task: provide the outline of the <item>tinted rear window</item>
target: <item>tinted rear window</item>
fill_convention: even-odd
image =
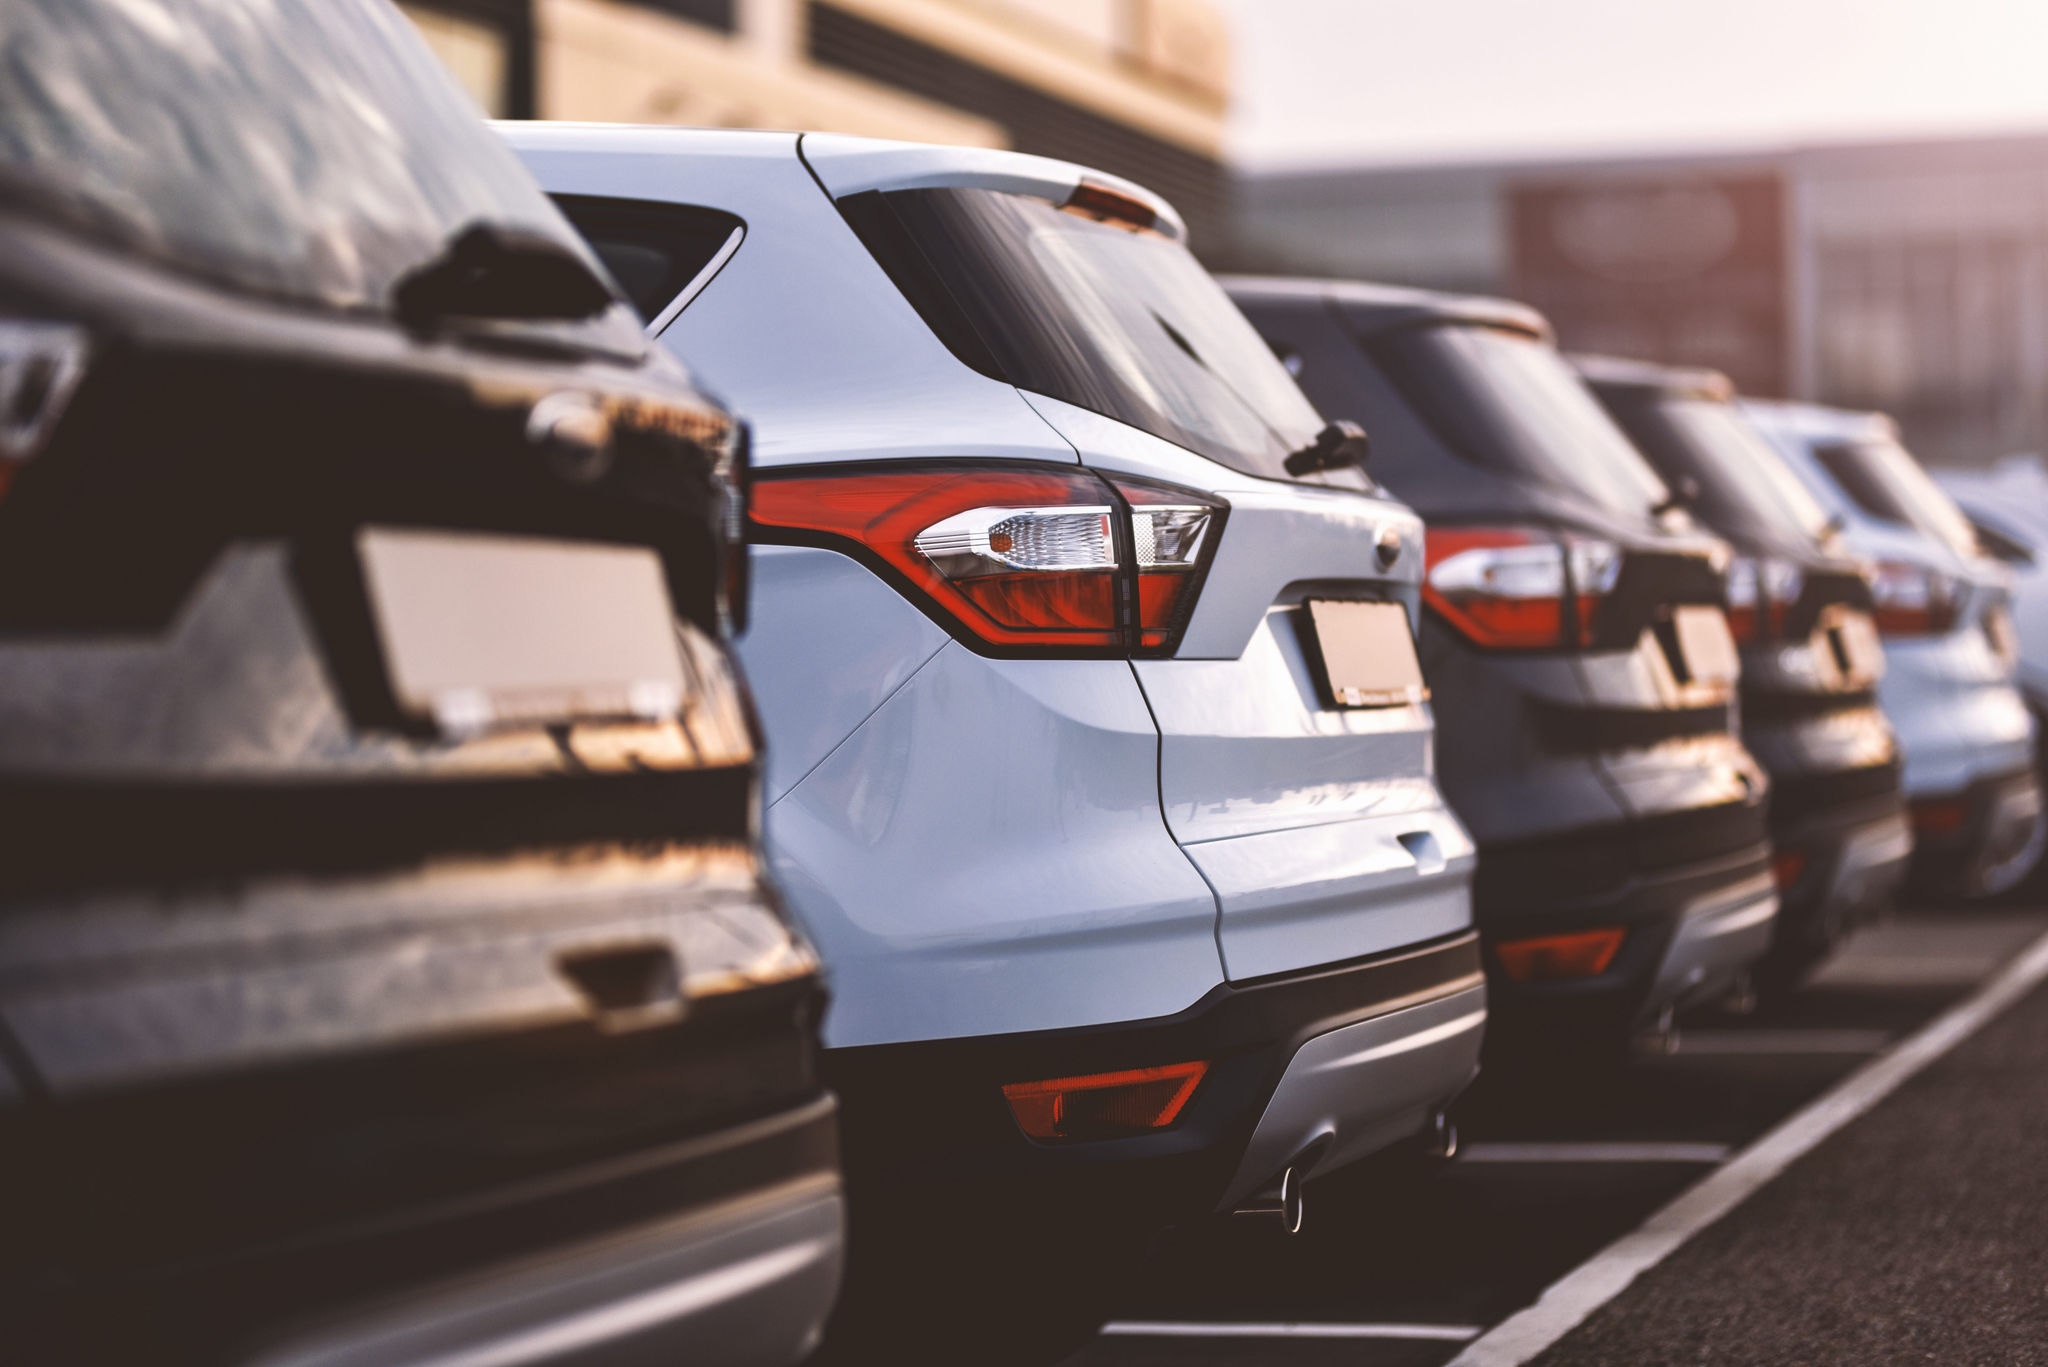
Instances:
[[[1667,500],[1669,491],[1552,345],[1526,334],[1484,326],[1449,324],[1409,329],[1374,340],[1373,348],[1396,384],[1449,448],[1465,459],[1538,483],[1566,489],[1622,514],[1640,518]]]
[[[1967,556],[1979,553],[1974,529],[1965,515],[1901,445],[1884,439],[1815,447],[1815,455],[1851,500],[1874,518],[1915,528]]]
[[[1651,394],[1628,394],[1617,398],[1613,410],[1626,432],[1669,484],[1688,477],[1698,484],[1697,510],[1707,523],[1724,531],[1759,535],[1781,542],[1818,542],[1827,533],[1828,513],[1762,435],[1730,404],[1707,398],[1682,398]]]
[[[1111,417],[1247,473],[1285,480],[1284,457],[1313,442],[1323,422],[1287,372],[1220,287],[1180,243],[1155,231],[1095,219],[1035,197],[978,189],[932,189],[851,196],[842,204],[849,221],[927,321],[965,363],[1012,384]]]
[[[539,231],[589,259],[567,225],[401,15],[382,0],[336,0],[283,4],[252,0],[9,0],[0,30],[0,204],[43,214],[186,269],[251,290],[340,307],[381,307],[398,277],[438,256],[453,234],[478,221]]]
[[[644,320],[653,320],[716,259],[743,226],[737,217],[714,209],[600,197],[560,195],[555,200],[605,264]]]

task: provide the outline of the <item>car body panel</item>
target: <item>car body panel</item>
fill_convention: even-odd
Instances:
[[[835,1003],[825,1030],[829,1047],[1090,1025],[1173,1013],[1188,1006],[1220,981],[1213,894],[1178,850],[1158,813],[1158,736],[1128,663],[1111,660],[990,660],[950,641],[766,814],[771,867],[835,973]]]
[[[737,647],[761,715],[775,718],[775,742],[765,753],[764,802],[775,804],[951,639],[944,630],[866,567],[837,552],[808,547],[760,546],[752,548],[754,592],[775,610],[756,617]],[[788,668],[785,662],[814,653],[834,666],[817,671]]]

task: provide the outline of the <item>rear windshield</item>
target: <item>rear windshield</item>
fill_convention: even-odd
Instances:
[[[1284,457],[1312,443],[1323,424],[1286,370],[1223,291],[1180,243],[1157,232],[1098,220],[1035,197],[980,189],[930,189],[854,196],[843,203],[849,221],[939,336],[967,363],[1020,387],[1117,419],[1246,473],[1285,480]]]
[[[1815,447],[1815,455],[1845,493],[1855,503],[1874,518],[1914,528],[1943,542],[1964,556],[1975,556],[1979,549],[1974,529],[1966,516],[1902,446],[1891,440],[1871,440]]]
[[[1622,397],[1616,404],[1616,417],[1667,483],[1677,484],[1688,477],[1698,485],[1697,511],[1706,522],[1723,531],[1764,536],[1779,542],[1818,542],[1827,536],[1829,514],[1768,442],[1731,404],[1710,399],[1648,395]]]
[[[0,30],[0,205],[52,217],[171,264],[248,290],[343,308],[382,307],[395,279],[435,257],[457,231],[478,221],[542,231],[588,260],[588,253],[397,10],[383,0],[9,0]]]
[[[1464,458],[1532,481],[1572,491],[1621,514],[1642,517],[1668,500],[1668,490],[1551,344],[1525,334],[1484,326],[1449,324],[1399,331],[1373,343],[1394,381],[1449,447]]]

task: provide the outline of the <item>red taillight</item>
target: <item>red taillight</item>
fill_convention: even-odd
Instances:
[[[1796,885],[1807,867],[1808,856],[1805,851],[1794,849],[1781,849],[1776,852],[1773,859],[1773,873],[1775,885],[1781,893],[1787,891]]]
[[[1918,565],[1900,562],[1879,562],[1872,582],[1873,618],[1881,635],[1892,637],[1938,635],[1954,629],[1960,604],[1958,586],[1948,577]]]
[[[1496,955],[1508,979],[1518,982],[1554,980],[1597,976],[1608,969],[1626,938],[1626,928],[1613,927],[1502,942],[1494,946]]]
[[[1224,509],[1218,501],[1190,491],[1121,478],[1108,482],[1086,471],[1015,464],[876,467],[758,474],[751,493],[756,540],[812,540],[864,552],[893,572],[981,642],[997,647],[1073,652],[1170,651],[1189,612]]]
[[[1803,573],[1797,565],[1773,559],[1738,557],[1730,562],[1727,577],[1728,624],[1735,639],[1745,644],[1764,639],[1778,639],[1784,634],[1788,614],[1804,589]]]
[[[1934,799],[1910,804],[1911,822],[1916,835],[1940,838],[1953,836],[1964,830],[1969,818],[1969,808],[1964,799]]]
[[[1171,1126],[1189,1101],[1210,1066],[1204,1060],[1176,1064],[1006,1085],[1002,1089],[1020,1128],[1030,1137],[1042,1141],[1100,1139],[1138,1134]]]
[[[1424,601],[1472,642],[1491,649],[1533,650],[1592,644],[1594,612],[1617,580],[1623,556],[1620,548],[1604,541],[1573,537],[1559,538],[1522,528],[1430,528],[1426,538],[1427,570],[1423,590]]]

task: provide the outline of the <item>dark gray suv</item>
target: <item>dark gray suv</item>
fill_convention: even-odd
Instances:
[[[741,584],[726,571],[744,442],[737,426],[653,348],[577,239],[392,8],[378,0],[278,6],[22,0],[0,30],[0,1046],[0,1300],[9,1363],[790,1363],[807,1351],[836,1289],[841,1225],[833,1103],[815,1074],[816,960],[766,896],[755,861],[756,746],[724,640]]]
[[[1682,1005],[1729,989],[1770,944],[1777,906],[1765,820],[1768,781],[1736,733],[1737,650],[1724,615],[1729,547],[1698,529],[1556,351],[1543,318],[1518,304],[1351,283],[1240,279],[1225,284],[1326,417],[1362,420],[1373,442],[1370,470],[1428,522],[1420,653],[1440,725],[1439,759],[1445,792],[1479,844],[1473,908],[1487,954],[1493,1018],[1489,1050],[1529,1045],[1554,1056],[1566,1037],[1609,1045]]]

